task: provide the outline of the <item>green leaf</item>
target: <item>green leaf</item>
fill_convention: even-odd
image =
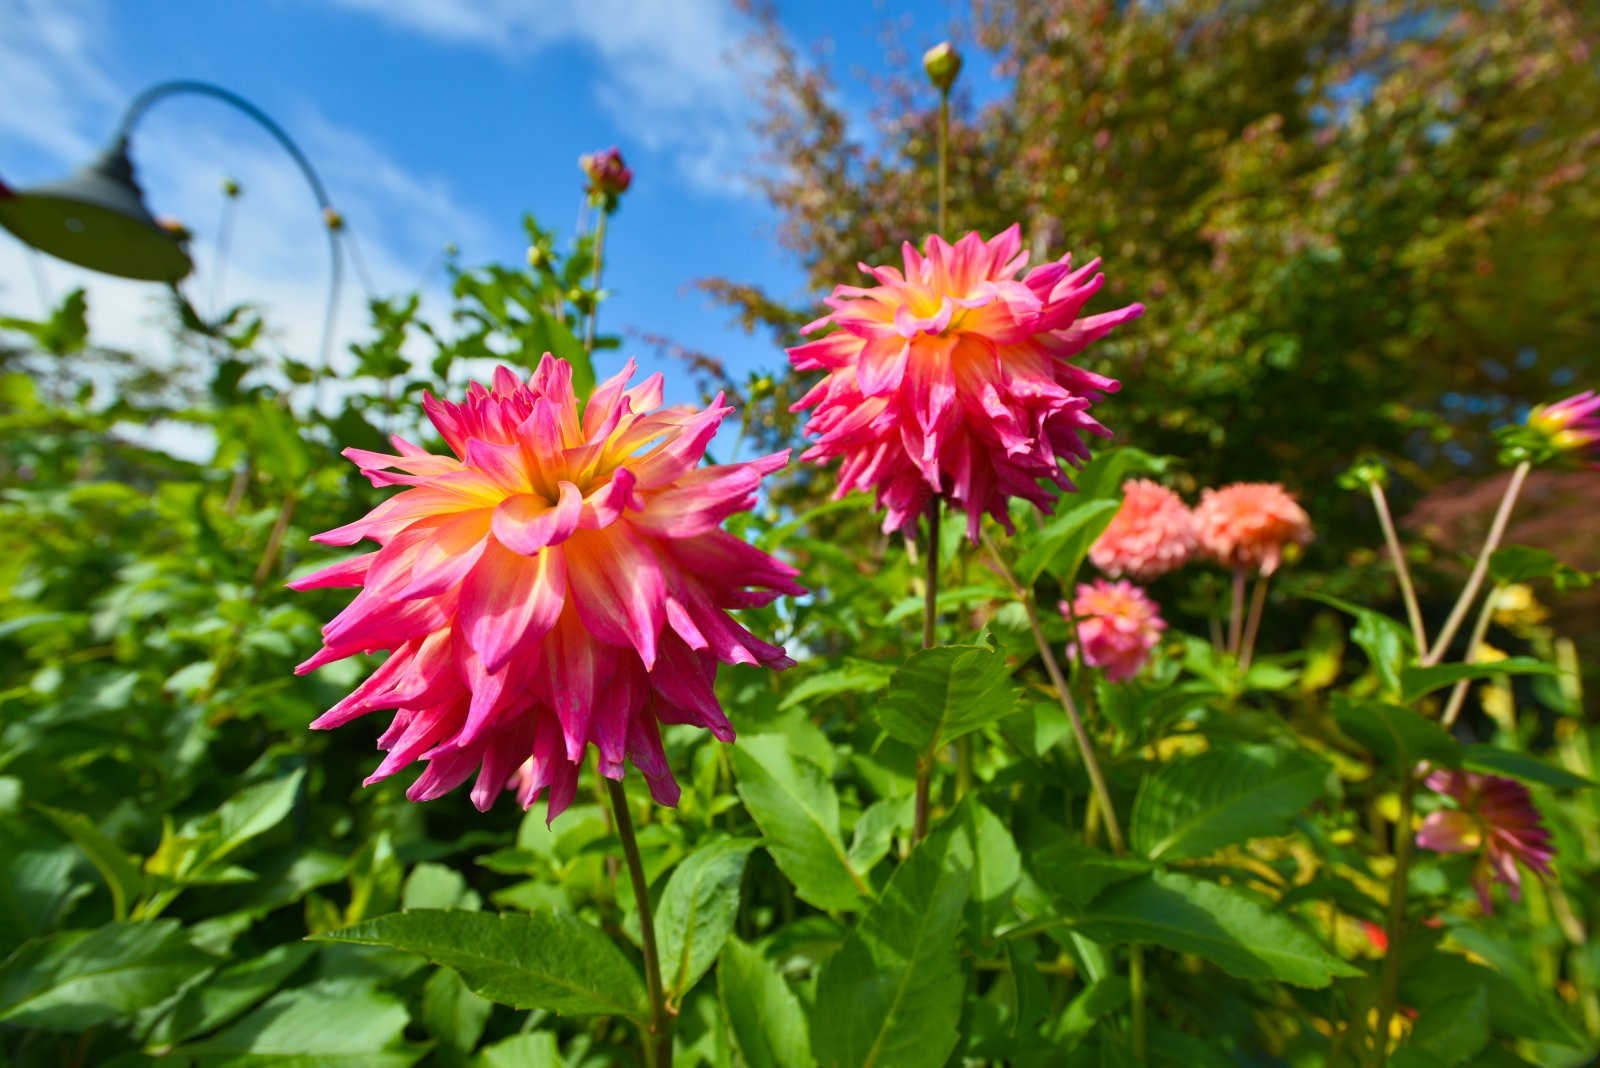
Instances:
[[[1117,856],[1070,839],[1062,839],[1032,854],[1030,872],[1038,883],[1074,911],[1082,909],[1108,886],[1132,879],[1149,871],[1150,863],[1141,857]]]
[[[783,978],[758,951],[734,938],[728,938],[717,966],[718,994],[736,1046],[749,1068],[806,1068],[817,1063],[812,1055],[805,1014],[798,999]]]
[[[153,1031],[147,1045],[174,1043],[219,1027],[271,993],[315,952],[317,948],[304,943],[289,943],[274,948],[258,957],[234,963],[207,980],[189,989]]]
[[[138,900],[143,892],[145,880],[135,861],[85,817],[75,812],[37,805],[36,808],[82,848],[106,882],[111,893],[114,919],[119,921],[127,918],[129,902]]]
[[[956,946],[971,881],[971,849],[958,820],[951,820],[919,845],[895,871],[881,897],[862,917],[820,972],[811,1024],[812,1049],[826,1068],[943,1065],[958,1041],[957,1023],[966,981]]]
[[[894,671],[891,666],[872,662],[850,660],[838,669],[816,673],[807,677],[786,694],[779,706],[780,712],[813,699],[845,693],[875,693],[887,686]]]
[[[485,1048],[473,1061],[474,1068],[566,1068],[566,1062],[562,1057],[554,1034],[547,1032],[536,1032],[512,1036]]]
[[[957,812],[964,823],[963,831],[972,849],[972,873],[968,909],[969,925],[986,936],[1009,915],[1012,894],[1022,875],[1021,855],[1009,830],[996,815],[970,795]]]
[[[837,794],[827,776],[813,763],[792,753],[785,736],[770,734],[744,738],[731,749],[739,794],[765,836],[765,847],[803,899],[823,910],[857,909],[871,894],[870,887],[851,863],[840,837]]]
[[[1479,985],[1469,991],[1449,993],[1420,1006],[1416,1024],[1401,1051],[1420,1053],[1424,1056],[1419,1062],[1431,1065],[1459,1065],[1478,1052],[1489,1042],[1489,1009],[1486,985]]]
[[[1026,540],[1026,548],[1014,569],[1021,582],[1029,588],[1047,570],[1060,577],[1069,577],[1077,571],[1089,548],[1110,523],[1120,507],[1119,499],[1088,499],[1079,501],[1065,512],[1046,523],[1041,529]]]
[[[421,1021],[430,1033],[445,1046],[461,1053],[469,1052],[478,1044],[494,1004],[470,990],[458,973],[446,968],[437,968],[424,985],[421,1009]]]
[[[1170,861],[1205,856],[1226,845],[1284,832],[1294,816],[1326,791],[1329,765],[1301,750],[1258,746],[1233,746],[1215,749],[1188,761],[1167,765],[1144,779],[1132,811],[1131,834],[1133,848],[1154,860]]]
[[[1383,762],[1402,769],[1409,769],[1425,759],[1451,767],[1459,766],[1461,759],[1460,744],[1434,721],[1425,718],[1414,710],[1380,701],[1358,699],[1339,694],[1333,698],[1333,714],[1341,730],[1379,757]]]
[[[255,1010],[212,1038],[176,1049],[175,1056],[199,1057],[203,1064],[224,1061],[229,1065],[254,1066],[353,1068],[404,1068],[416,1062],[427,1050],[401,1046],[409,1013],[396,997],[376,990],[367,980],[324,979],[275,995]]]
[[[1409,631],[1400,623],[1383,614],[1325,594],[1305,592],[1305,596],[1329,605],[1355,617],[1356,623],[1351,632],[1351,640],[1365,652],[1386,691],[1398,694],[1401,689],[1401,673],[1406,663],[1416,656]]]
[[[1560,788],[1592,788],[1600,784],[1562,768],[1556,767],[1525,753],[1500,748],[1485,744],[1469,744],[1463,748],[1462,766],[1471,770],[1510,777]]]
[[[878,717],[889,734],[920,752],[929,752],[1014,711],[1018,695],[1010,680],[1008,667],[1002,654],[980,646],[943,646],[917,651],[894,674],[888,690],[877,706]]]
[[[1535,579],[1548,577],[1561,571],[1563,566],[1555,555],[1544,549],[1526,546],[1513,545],[1500,548],[1490,558],[1488,571],[1497,584],[1526,583]]]
[[[749,839],[724,839],[702,846],[680,863],[667,882],[657,913],[656,927],[661,933],[661,967],[663,984],[673,1002],[680,1002],[718,956],[733,927],[740,900],[740,885],[748,853],[760,843]]]
[[[1253,895],[1177,872],[1155,872],[1113,886],[1096,898],[1072,928],[1095,941],[1149,943],[1205,957],[1236,978],[1272,980],[1305,987],[1325,987],[1336,977],[1362,975],[1361,971],[1336,957],[1286,915],[1273,911]]]
[[[1427,694],[1462,680],[1513,674],[1558,674],[1554,666],[1530,657],[1510,657],[1502,660],[1443,664],[1427,667],[1409,666],[1403,669],[1400,676],[1401,703],[1410,704]]]
[[[645,989],[633,966],[607,935],[571,916],[542,914],[497,914],[466,910],[421,910],[388,914],[336,931],[313,936],[315,940],[382,946],[418,954],[459,973],[471,990],[496,1002],[520,1009],[541,1008],[565,1015],[619,1015],[641,1020],[647,1012]]]
[[[217,962],[188,942],[177,920],[164,920],[141,924],[111,923],[91,931],[67,931],[25,943],[0,965],[0,1021],[47,1030],[80,1031],[155,1004],[171,996],[175,990]]]
[[[866,873],[887,855],[897,830],[910,830],[914,815],[914,798],[908,795],[897,798],[888,798],[875,802],[864,811],[856,821],[848,854],[849,860],[856,871]]]

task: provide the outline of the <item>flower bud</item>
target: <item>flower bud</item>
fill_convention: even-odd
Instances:
[[[325,224],[329,230],[336,231],[341,231],[344,227],[344,218],[340,212],[330,206],[323,209],[323,216]]]
[[[588,178],[587,192],[596,203],[601,204],[609,211],[614,209],[617,197],[629,188],[632,176],[631,171],[625,164],[620,152],[615,146],[602,152],[581,155],[578,164]]]
[[[237,180],[230,176],[223,179],[222,186],[222,190],[227,198],[237,198],[241,193],[241,187]]]
[[[962,66],[962,57],[950,42],[945,41],[928,50],[923,57],[923,66],[931,83],[942,92],[948,92],[959,74]]]
[[[530,245],[527,252],[527,261],[529,266],[534,269],[539,269],[545,266],[549,261],[549,252],[540,245]]]

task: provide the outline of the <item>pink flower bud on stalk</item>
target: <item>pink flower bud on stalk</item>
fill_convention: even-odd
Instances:
[[[1600,425],[1600,393],[1591,390],[1582,392],[1559,402],[1533,407],[1526,420],[1527,426],[1543,435],[1552,451],[1558,454],[1571,454],[1592,453],[1588,458],[1596,465],[1600,466]]]
[[[808,334],[833,326],[827,336],[787,350],[796,370],[825,372],[822,378],[791,410],[814,409],[804,431],[816,441],[801,458],[817,462],[842,459],[836,498],[869,487],[885,511],[884,532],[913,527],[932,498],[947,499],[966,512],[968,535],[975,544],[985,511],[1010,530],[1007,499],[1020,496],[1048,513],[1056,491],[1039,483],[1073,489],[1059,461],[1083,462],[1090,456],[1084,437],[1111,435],[1089,412],[1091,405],[1120,384],[1071,362],[1088,345],[1144,311],[1139,303],[1094,315],[1079,315],[1104,282],[1097,258],[1074,270],[1068,255],[1016,277],[1028,265],[1017,225],[987,241],[974,231],[953,245],[930,234],[921,253],[908,242],[901,247],[905,268],[860,266],[877,284],[871,287],[837,286],[826,302],[833,310],[803,329]]]
[[[945,41],[927,50],[923,58],[924,69],[933,86],[943,92],[948,92],[962,69],[962,57],[950,42]]]
[[[1521,876],[1516,862],[1520,861],[1540,876],[1550,875],[1554,848],[1526,786],[1511,778],[1442,769],[1427,776],[1428,787],[1455,800],[1456,808],[1439,810],[1426,817],[1415,838],[1417,846],[1438,852],[1456,854],[1478,854],[1471,879],[1485,914],[1493,910],[1489,891],[1491,879],[1506,884],[1513,900],[1520,898]]]
[[[1149,582],[1183,565],[1190,558],[1196,547],[1193,516],[1176,493],[1150,480],[1127,480],[1123,486],[1123,501],[1117,513],[1089,551],[1090,561],[1113,579],[1128,575],[1140,582]]]
[[[615,146],[601,152],[590,153],[580,156],[579,165],[588,179],[586,191],[594,202],[609,211],[614,210],[619,196],[630,187],[632,175],[631,170],[626,166],[620,152]]]
[[[1119,682],[1131,678],[1144,666],[1166,626],[1159,613],[1159,607],[1143,590],[1126,580],[1114,582],[1096,580],[1093,585],[1080,584],[1070,607],[1064,600],[1059,607],[1064,617],[1077,616],[1077,631],[1083,662],[1092,667],[1104,668],[1108,681]],[[1069,647],[1069,655],[1079,655],[1079,648]]]
[[[312,539],[344,546],[369,538],[381,547],[291,583],[296,590],[353,586],[361,592],[323,630],[323,649],[296,669],[299,674],[353,655],[389,650],[389,658],[364,682],[311,725],[334,728],[370,712],[392,708],[395,716],[378,743],[388,754],[366,782],[376,782],[421,759],[428,766],[406,793],[414,802],[438,798],[478,772],[470,800],[483,810],[512,782],[525,809],[546,791],[549,820],[573,800],[586,750],[594,744],[603,775],[620,781],[627,760],[642,772],[657,803],[674,805],[680,795],[659,736],[660,724],[697,724],[727,742],[735,735],[712,690],[719,662],[789,667],[783,649],[756,639],[728,615],[728,610],[763,605],[782,593],[800,594],[794,570],[719,528],[729,515],[752,508],[760,478],[784,465],[787,451],[734,465],[698,466],[722,419],[731,412],[719,395],[707,409],[660,407],[664,384],[659,373],[629,390],[634,363],[595,389],[580,417],[569,364],[546,355],[529,381],[501,366],[489,389],[474,383],[461,404],[424,397],[424,410],[453,453],[442,457],[394,436],[395,455],[350,448],[344,452],[376,486],[407,486],[363,518]]]

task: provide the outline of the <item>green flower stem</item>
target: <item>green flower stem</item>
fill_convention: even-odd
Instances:
[[[927,535],[925,552],[924,610],[922,644],[924,649],[932,647],[935,643],[939,565],[940,525],[942,507],[940,498],[936,496],[929,501],[927,512]],[[931,776],[935,755],[931,750],[918,756],[917,765],[912,842],[920,842],[926,834],[929,814]]]
[[[1247,580],[1245,569],[1241,566],[1235,566],[1232,579],[1227,649],[1230,656],[1238,656],[1240,649],[1241,635],[1244,612],[1244,593]]]
[[[1386,928],[1387,944],[1380,981],[1375,1040],[1377,1064],[1381,1068],[1387,1063],[1390,1024],[1395,1012],[1407,899],[1409,868],[1413,853],[1413,798],[1416,782],[1416,775],[1409,769],[1404,773],[1394,843],[1394,869],[1391,881]]]
[[[1264,573],[1257,578],[1253,591],[1239,653],[1239,666],[1241,673],[1247,672],[1250,666],[1264,608],[1270,576]]]
[[[1507,526],[1512,509],[1531,468],[1531,462],[1524,460],[1517,465],[1494,517],[1483,547],[1475,563],[1463,590],[1432,647],[1423,658],[1422,666],[1431,666],[1439,663],[1469,610],[1484,579],[1492,556],[1498,548]]]
[[[937,213],[936,218],[937,232],[948,240],[946,233],[947,222],[948,182],[949,101],[949,86],[941,89],[938,119],[937,149],[938,153],[937,174]]]
[[[621,781],[604,778],[635,897],[639,917],[646,983],[651,1009],[651,1016],[643,1035],[646,1064],[652,1068],[670,1068],[672,1061],[672,1017],[666,1006],[648,889],[635,836],[625,791]]]
[[[1426,651],[1428,646],[1422,615],[1412,580],[1396,530],[1383,488],[1376,479],[1368,482],[1376,512],[1383,532],[1400,588],[1414,639],[1419,655]]]
[[[1471,662],[1478,648],[1483,642],[1493,615],[1494,607],[1505,585],[1497,582],[1484,600],[1468,640],[1463,662]],[[1457,682],[1453,687],[1441,717],[1441,726],[1448,730],[1458,717],[1463,706],[1466,694],[1470,686],[1470,680],[1463,679]]]
[[[585,326],[584,343],[585,353],[592,356],[597,323],[599,296],[603,266],[603,257],[609,211],[602,206],[595,225],[593,250],[594,262],[591,283],[592,296]]]

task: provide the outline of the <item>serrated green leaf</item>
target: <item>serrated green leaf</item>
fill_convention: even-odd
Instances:
[[[144,876],[133,859],[89,820],[79,813],[40,805],[35,807],[48,818],[81,848],[107,883],[112,899],[114,920],[127,919],[129,902],[138,900],[144,891]]]
[[[618,1015],[641,1020],[647,1011],[644,986],[633,966],[607,935],[571,916],[540,914],[497,914],[474,911],[425,909],[385,915],[339,930],[313,936],[314,940],[382,946],[418,954],[459,973],[470,989],[491,1000],[520,1009],[541,1008],[565,1015]]]
[[[1010,913],[1011,896],[1022,874],[1021,855],[1009,830],[996,815],[970,795],[957,812],[964,825],[963,830],[971,846],[971,884],[967,909],[969,926],[987,936]]]
[[[163,1045],[178,1042],[221,1026],[273,992],[315,952],[317,948],[304,943],[290,943],[278,946],[259,956],[232,964],[205,981],[187,990],[171,1011],[164,1016],[147,1040],[146,1045]]]
[[[427,1047],[404,1048],[401,1044],[409,1017],[404,1005],[394,996],[379,991],[366,980],[324,979],[273,996],[259,1007],[212,1038],[175,1049],[175,1056],[197,1058],[202,1065],[222,1063],[249,1068],[272,1065],[276,1068],[309,1068],[326,1065],[335,1068],[404,1068],[422,1057]]]
[[[739,794],[765,836],[765,846],[801,898],[824,910],[855,909],[872,896],[870,887],[852,865],[840,836],[837,795],[826,775],[815,764],[792,753],[787,739],[780,735],[760,735],[743,738],[731,749]]]
[[[172,995],[175,990],[218,962],[192,946],[175,919],[133,924],[114,922],[91,931],[65,931],[25,943],[0,964],[0,1021],[47,1030],[80,1031],[158,1003]]]
[[[547,1031],[512,1036],[485,1048],[472,1062],[475,1068],[566,1068],[566,1063],[562,1057],[555,1036]]]
[[[1563,566],[1556,556],[1547,550],[1535,547],[1514,545],[1500,548],[1489,559],[1489,573],[1496,583],[1523,583],[1557,574]]]
[[[816,1063],[811,1051],[806,1016],[798,999],[779,973],[758,951],[734,938],[728,938],[717,965],[718,995],[736,1046],[749,1068],[808,1068]]]
[[[420,1018],[429,1033],[447,1048],[459,1054],[469,1052],[478,1044],[494,1004],[472,991],[456,971],[442,967],[435,969],[424,985]]]
[[[1062,839],[1033,853],[1030,859],[1030,872],[1040,886],[1064,903],[1071,910],[1081,909],[1109,886],[1144,874],[1150,870],[1150,863],[1141,857],[1116,856],[1074,840]]]
[[[1560,788],[1593,788],[1600,784],[1562,768],[1557,767],[1528,754],[1484,744],[1471,744],[1464,747],[1462,753],[1462,766],[1471,770],[1510,777]]]
[[[1120,507],[1120,499],[1086,499],[1077,501],[1071,508],[1046,523],[1038,532],[1027,539],[1026,548],[1014,569],[1024,586],[1031,586],[1047,570],[1059,577],[1068,577],[1078,570],[1089,548],[1109,524]]]
[[[858,819],[854,828],[848,854],[852,866],[864,875],[888,854],[896,830],[909,830],[914,816],[914,799],[910,796],[879,800],[867,808]]]
[[[1434,721],[1425,718],[1414,710],[1380,701],[1356,699],[1341,694],[1334,697],[1332,708],[1335,719],[1342,731],[1371,751],[1385,763],[1401,769],[1412,769],[1420,760],[1429,760],[1450,767],[1460,766],[1461,754],[1459,743]]]
[[[1326,594],[1308,592],[1304,595],[1350,614],[1357,620],[1351,631],[1351,640],[1364,651],[1386,692],[1397,694],[1401,691],[1401,673],[1407,663],[1416,656],[1410,633],[1402,624],[1383,614]]]
[[[1287,915],[1273,911],[1255,896],[1184,874],[1159,871],[1113,885],[1090,903],[1083,915],[1071,921],[1074,930],[1097,941],[1151,943],[1202,956],[1237,978],[1271,980],[1312,988],[1327,986],[1336,977],[1362,975],[1360,970],[1334,956]]]
[[[759,843],[752,839],[722,839],[701,846],[675,868],[663,892],[655,925],[661,933],[661,970],[663,983],[671,1001],[679,1003],[720,954],[733,926],[740,900],[740,886],[747,856]]]
[[[942,646],[915,652],[895,674],[877,707],[879,720],[891,736],[920,752],[927,752],[997,720],[1015,710],[1018,694],[1010,680],[1009,669],[1002,654],[979,646]]]
[[[1303,751],[1260,746],[1232,746],[1212,750],[1192,759],[1166,766],[1145,778],[1134,805],[1131,822],[1132,848],[1152,859],[1170,861],[1204,856],[1226,845],[1283,832],[1298,813],[1325,792],[1329,766]]]
[[[779,710],[783,711],[809,700],[846,693],[875,693],[887,686],[894,671],[892,666],[864,661],[849,661],[843,667],[810,675],[789,691],[779,705]]]
[[[1408,666],[1402,670],[1400,678],[1401,703],[1410,704],[1429,693],[1462,680],[1514,674],[1558,674],[1554,666],[1529,657],[1509,657],[1502,660],[1443,664],[1426,667]]]
[[[811,1025],[812,1050],[824,1068],[943,1065],[955,1046],[965,977],[956,946],[971,881],[971,850],[959,820],[951,820],[922,842],[894,873],[879,900],[862,917],[819,974]]]

